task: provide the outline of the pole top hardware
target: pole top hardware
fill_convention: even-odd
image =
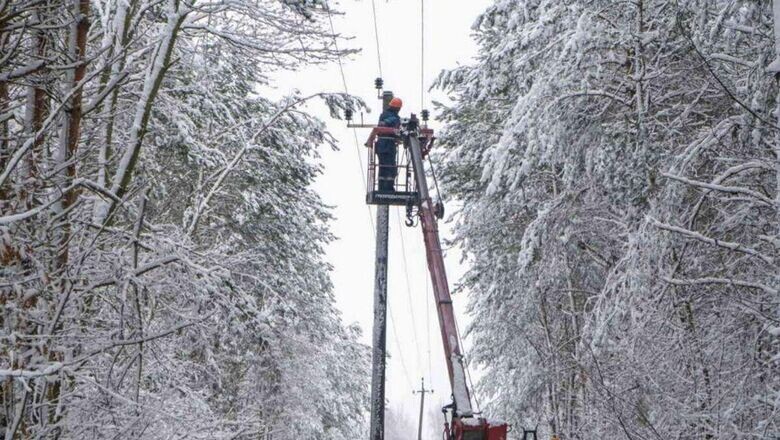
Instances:
[[[406,131],[411,132],[415,132],[419,127],[419,121],[416,115],[417,114],[412,113],[406,123],[405,127]]]

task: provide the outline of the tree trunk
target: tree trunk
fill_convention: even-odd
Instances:
[[[132,14],[131,5],[126,2],[118,2],[114,23],[114,34],[111,38],[112,49],[108,57],[117,59],[103,77],[102,82],[102,87],[115,87],[102,106],[102,114],[106,122],[103,134],[104,140],[100,146],[99,155],[98,184],[102,187],[108,187],[110,183],[108,173],[109,162],[111,158],[115,120],[115,115],[120,88],[117,82],[123,74],[127,55],[125,47],[129,41],[130,37],[129,29],[131,22]]]
[[[87,67],[86,54],[86,47],[89,24],[90,0],[72,0],[73,14],[76,18],[70,29],[67,52],[70,59],[75,62],[75,67],[67,73],[70,89],[75,91],[65,109],[56,160],[57,164],[65,167],[61,172],[60,184],[64,187],[70,187],[75,178],[77,170],[74,159],[78,149],[82,118],[82,87],[78,86],[85,76]],[[57,209],[61,226],[55,264],[55,274],[59,279],[57,287],[60,295],[68,295],[71,285],[68,275],[69,252],[71,235],[71,228],[69,213],[79,195],[74,187],[64,193]],[[63,382],[59,378],[46,386],[46,405],[48,409],[45,422],[51,425],[56,424],[62,417],[60,401],[62,393]],[[50,361],[59,362],[63,360],[63,353],[50,349],[48,356]],[[55,435],[61,435],[61,431],[55,427]]]
[[[30,136],[35,136],[42,128],[48,112],[48,99],[45,88],[45,72],[34,76],[30,79],[33,83],[28,89],[25,116],[26,133]],[[33,145],[24,162],[22,175],[24,180],[20,197],[21,205],[28,209],[32,207],[34,195],[36,190],[36,177],[38,173],[38,160],[41,156],[45,138],[42,135],[34,140]],[[47,55],[48,43],[48,36],[44,30],[37,30],[31,48],[34,56],[44,60]],[[40,23],[40,15],[35,12],[35,16]]]
[[[146,77],[141,97],[137,105],[132,127],[130,131],[130,139],[112,180],[111,191],[119,198],[123,197],[128,188],[140,154],[154,102],[167,72],[181,25],[187,13],[182,10],[178,0],[170,0],[166,27],[159,46],[151,55],[150,69]],[[116,201],[111,201],[99,215],[103,223],[107,222],[116,206]]]
[[[0,169],[4,169],[6,165],[7,159],[10,154],[10,148],[9,135],[8,120],[6,119],[0,121]],[[0,117],[6,113],[9,106],[10,100],[8,92],[8,84],[4,81],[0,81]],[[6,189],[6,185],[0,185],[0,216],[8,212],[9,199],[9,195]]]

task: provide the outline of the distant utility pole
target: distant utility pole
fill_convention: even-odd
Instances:
[[[425,393],[433,393],[433,390],[426,390],[424,383],[424,378],[421,378],[421,389],[413,392],[413,394],[420,394],[421,399],[419,416],[418,435],[418,440],[422,440],[422,431],[423,421],[424,407]]]

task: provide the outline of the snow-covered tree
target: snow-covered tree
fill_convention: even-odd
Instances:
[[[358,342],[361,330],[343,325],[334,305],[324,247],[330,239],[327,209],[309,186],[320,171],[317,149],[332,144],[322,122],[299,110],[304,101],[321,98],[334,110],[361,103],[341,94],[293,95],[275,102],[260,95],[272,71],[334,60],[333,37],[327,30],[323,1],[84,0],[0,2],[0,334],[0,427],[5,438],[353,439],[364,432],[362,414],[367,403],[368,350]]]
[[[770,2],[661,0],[570,2],[547,0],[497,0],[473,26],[482,51],[474,65],[442,73],[437,84],[452,94],[456,104],[441,111],[448,124],[441,156],[446,192],[465,206],[455,217],[457,237],[471,265],[464,284],[471,295],[473,358],[487,369],[479,390],[490,396],[492,413],[527,426],[539,423],[565,438],[766,438],[778,435],[778,284],[778,170],[777,82],[764,69],[773,58]]]

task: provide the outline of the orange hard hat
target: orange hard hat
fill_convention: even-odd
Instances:
[[[400,109],[402,108],[403,102],[400,98],[396,97],[393,97],[389,104],[389,107],[395,109]]]

